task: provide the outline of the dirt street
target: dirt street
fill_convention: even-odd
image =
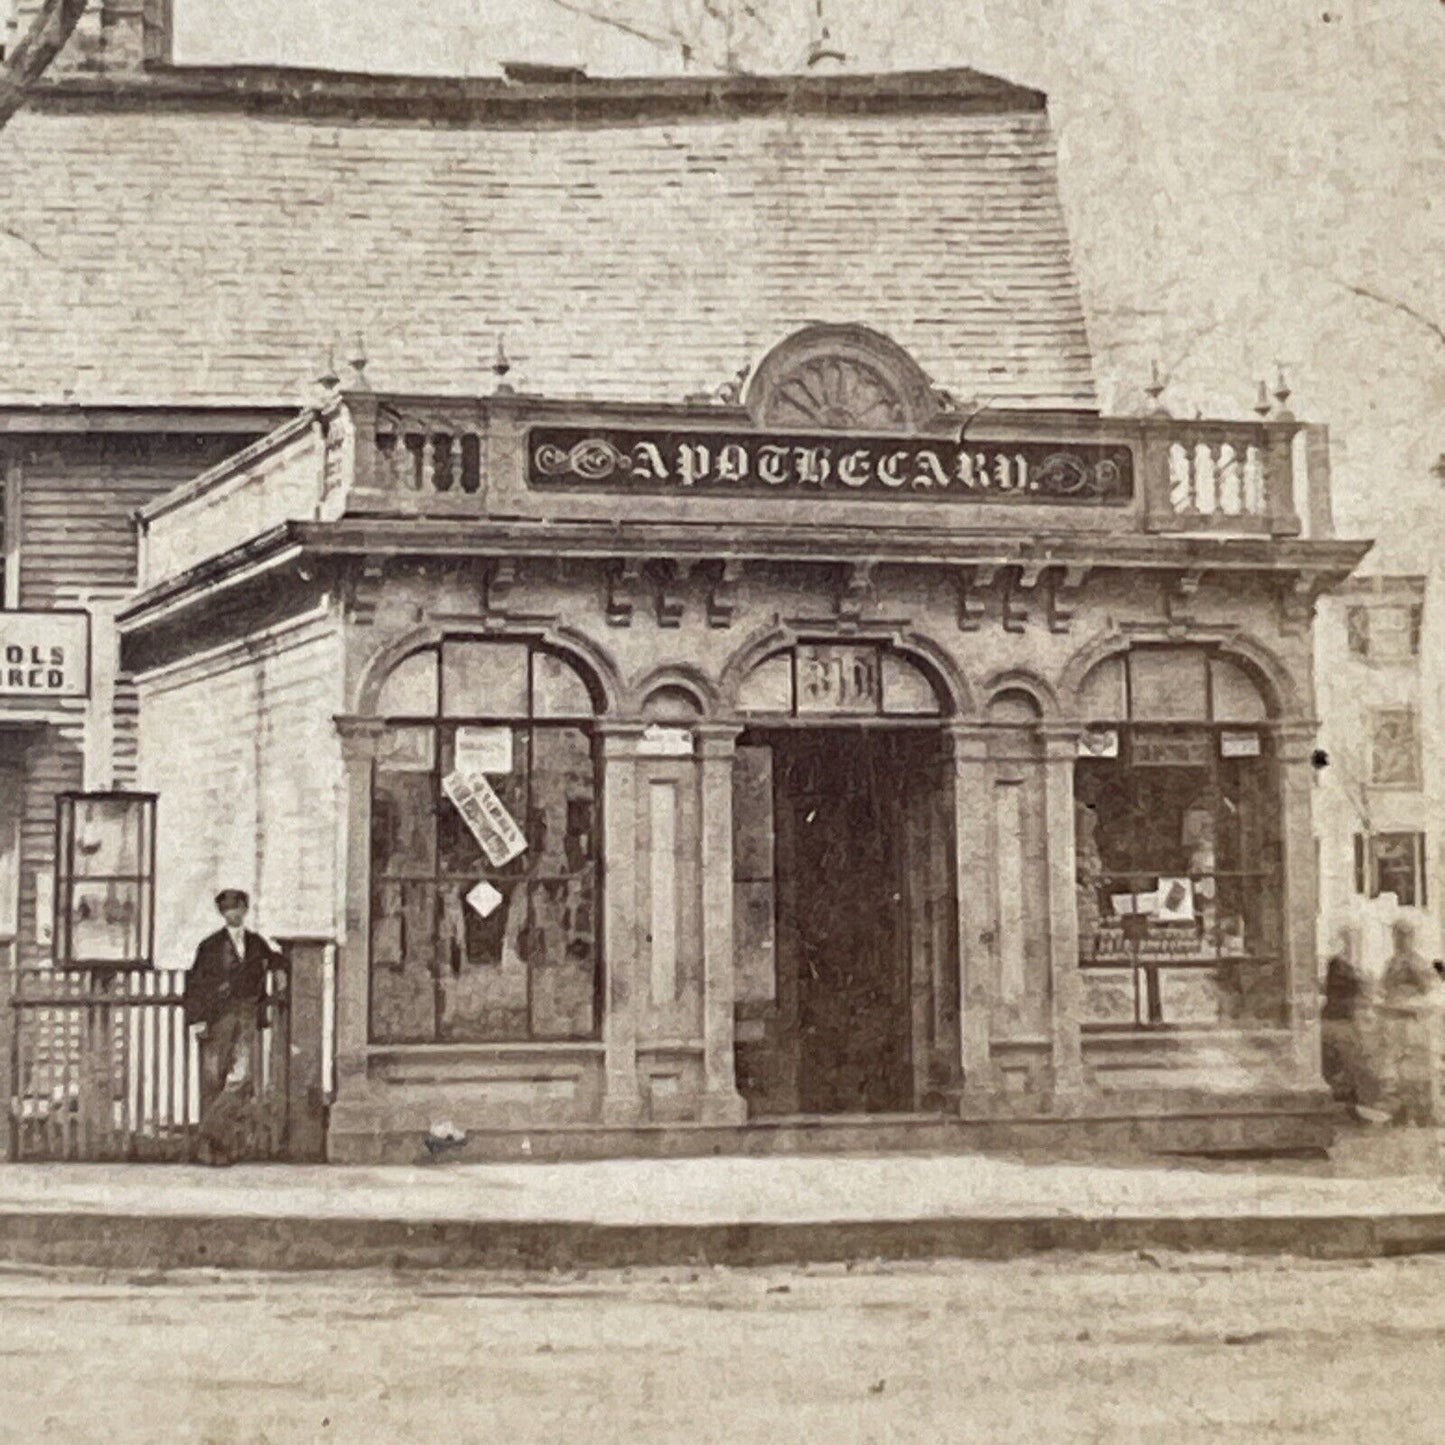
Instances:
[[[108,1276],[6,1270],[0,1281],[0,1439],[20,1441],[290,1442],[295,1441],[719,1442],[1106,1441],[1438,1441],[1445,1430],[1445,1259],[1331,1264],[1153,1256],[746,1272],[680,1270],[538,1277],[445,1274]]]

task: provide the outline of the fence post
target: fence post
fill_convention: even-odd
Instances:
[[[323,1041],[326,956],[330,941],[318,938],[293,938],[279,941],[290,962],[289,1049],[286,1108],[288,1128],[286,1158],[296,1162],[322,1162],[325,1157],[326,1125],[326,1082],[323,1065],[324,1050]]]
[[[0,1068],[6,1081],[6,1095],[3,1113],[3,1158],[14,1160],[18,1152],[17,1128],[14,1116],[17,1082],[18,1023],[14,1001],[18,987],[17,968],[18,946],[14,943],[0,944],[0,1051]]]

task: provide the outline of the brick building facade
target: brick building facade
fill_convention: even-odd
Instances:
[[[1099,416],[1042,95],[975,73],[728,80],[452,82],[176,70],[156,64],[58,77],[7,134],[0,189],[27,199],[20,283],[0,322],[6,399],[39,433],[77,417],[84,437],[10,444],[22,496],[47,447],[89,496],[82,456],[102,422],[144,430],[155,465],[124,467],[114,486],[141,504],[139,593],[120,610],[119,736],[139,698],[139,783],[160,793],[160,962],[181,963],[220,881],[252,889],[262,927],[335,950],[334,1158],[403,1157],[440,1117],[510,1152],[550,1129],[560,1148],[651,1148],[690,1130],[901,1117],[980,1140],[1065,1129],[1231,1145],[1317,1137],[1321,1122],[1315,1011],[1311,605],[1362,553],[1331,537],[1320,439],[1285,412],[1246,423]],[[365,338],[317,402],[285,422],[331,338]]]

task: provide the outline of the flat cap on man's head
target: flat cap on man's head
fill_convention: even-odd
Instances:
[[[244,890],[233,888],[222,889],[216,896],[215,903],[218,910],[223,912],[229,908],[238,907],[249,907],[249,896]]]

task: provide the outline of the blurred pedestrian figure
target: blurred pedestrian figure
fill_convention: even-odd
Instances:
[[[1325,1081],[1335,1099],[1357,1108],[1373,1103],[1365,1036],[1368,1020],[1369,991],[1366,979],[1355,959],[1355,940],[1350,930],[1342,929],[1338,935],[1336,947],[1327,963],[1321,1016],[1322,1064]]]
[[[1387,1065],[1386,1094],[1393,1122],[1422,1125],[1433,1124],[1437,1115],[1438,1031],[1441,979],[1431,963],[1414,948],[1414,929],[1406,922],[1397,922],[1392,929],[1392,953],[1382,977],[1380,1009],[1383,1055]]]
[[[218,893],[215,901],[225,925],[201,941],[186,981],[184,1004],[187,1023],[199,1027],[200,1075],[200,1158],[205,1163],[228,1164],[251,1153],[260,1124],[254,1075],[259,1034],[265,1023],[267,971],[279,955],[261,935],[244,927],[250,901],[245,891],[227,888]]]

